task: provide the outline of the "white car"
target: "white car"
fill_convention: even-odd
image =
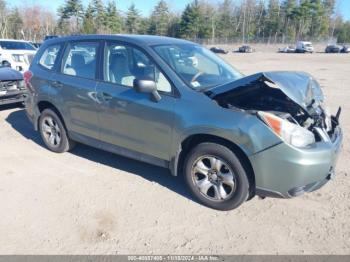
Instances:
[[[296,52],[299,53],[312,53],[314,52],[314,48],[311,42],[302,41],[298,41],[296,47]]]
[[[36,52],[36,48],[27,41],[20,40],[0,39],[0,65],[10,67],[14,69],[23,73],[24,71],[28,70],[29,66],[33,59]]]
[[[279,48],[278,52],[281,53],[295,53],[296,48],[295,50],[295,48],[291,46],[286,46],[288,47],[280,48]]]

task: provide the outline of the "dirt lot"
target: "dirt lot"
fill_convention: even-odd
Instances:
[[[224,57],[246,74],[266,70],[299,70],[311,72],[319,81],[324,89],[330,108],[334,112],[340,104],[343,108],[342,123],[345,135],[343,152],[339,161],[336,180],[329,183],[319,191],[289,200],[268,199],[262,200],[255,198],[233,212],[219,212],[202,206],[193,201],[179,179],[171,176],[167,170],[131,160],[82,145],[78,146],[72,153],[54,154],[44,148],[38,134],[34,132],[22,109],[12,108],[0,108],[0,254],[7,254],[166,254],[312,254],[350,254],[350,120],[350,55],[337,55],[315,54],[311,55],[255,53],[251,54],[231,54]]]

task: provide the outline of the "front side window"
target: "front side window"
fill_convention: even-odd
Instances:
[[[210,51],[198,45],[192,44],[180,44],[178,45],[165,45],[155,46],[154,49],[158,54],[184,81],[187,85],[196,90],[202,90],[234,81],[242,77],[243,75]]]
[[[36,50],[35,47],[30,44],[26,42],[16,41],[0,41],[0,45],[2,49],[9,50]]]
[[[106,46],[105,52],[104,65],[104,80],[110,82],[129,87],[133,87],[133,81],[136,79],[147,79],[155,81],[158,91],[170,93],[172,90],[171,85],[165,76],[153,62],[140,50],[136,48],[125,45],[110,43]]]
[[[47,47],[43,53],[39,61],[39,64],[47,69],[51,70],[52,69],[54,65],[59,51],[61,47],[60,45],[52,45],[48,47]]]
[[[89,43],[71,43],[66,50],[65,55],[63,61],[63,66],[62,73],[69,75],[75,76],[92,79],[95,79],[96,71],[97,55],[98,43],[93,42]]]

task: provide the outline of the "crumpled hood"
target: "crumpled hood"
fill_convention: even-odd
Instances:
[[[8,67],[0,67],[0,81],[7,81],[22,80],[23,78],[23,76],[20,72],[15,70]]]
[[[257,81],[261,81],[271,88],[278,88],[293,101],[306,110],[313,100],[320,105],[324,100],[323,93],[319,85],[309,73],[301,72],[274,71],[276,72],[264,72],[244,77],[233,82],[207,90],[206,94],[215,99],[218,96],[222,96],[229,93],[231,95],[236,91],[234,90],[250,86]]]

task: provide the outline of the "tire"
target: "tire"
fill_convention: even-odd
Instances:
[[[48,149],[54,152],[58,153],[62,153],[66,152],[70,150],[75,146],[75,142],[68,138],[67,132],[64,125],[60,118],[54,110],[50,109],[45,109],[41,114],[39,120],[39,131],[42,139]]]
[[[203,204],[214,209],[221,210],[231,210],[237,208],[248,199],[249,193],[249,181],[247,176],[247,172],[244,168],[244,164],[233,151],[224,146],[219,144],[206,142],[198,145],[190,151],[186,158],[184,168],[184,175],[185,181],[189,189],[196,198]]]

